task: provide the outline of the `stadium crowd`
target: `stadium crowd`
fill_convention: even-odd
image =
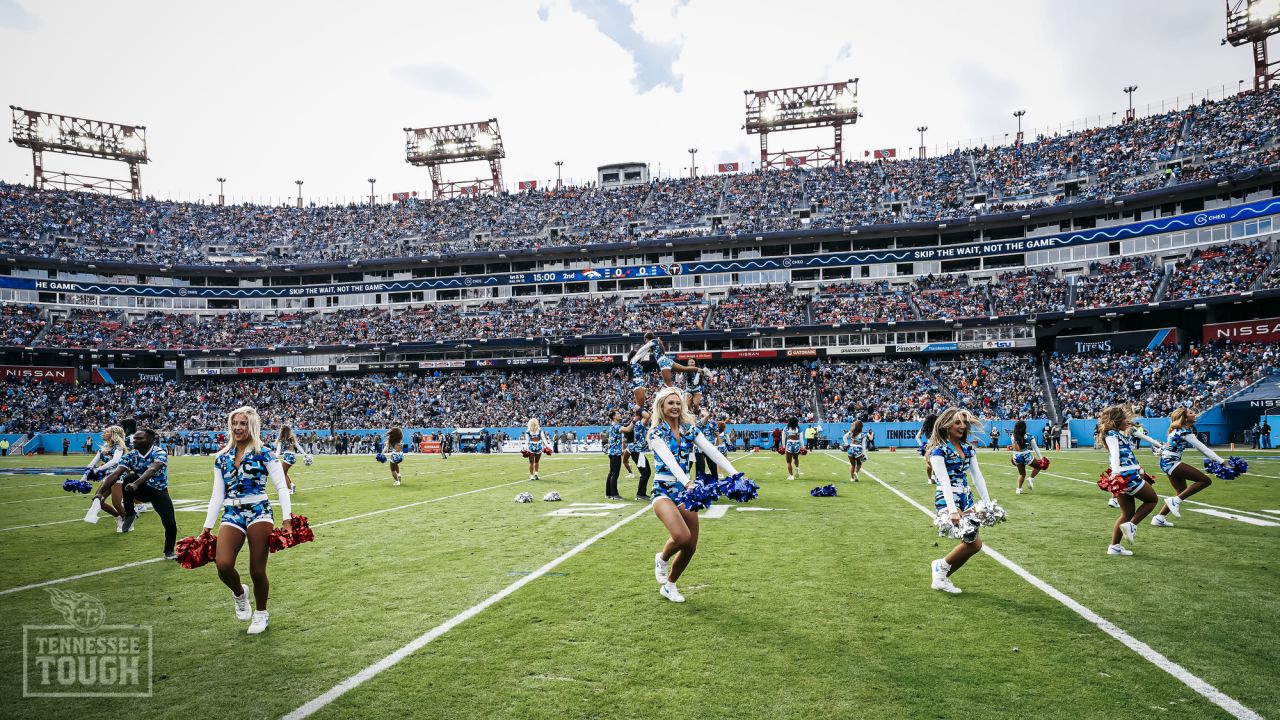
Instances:
[[[1038,137],[1021,143],[956,150],[938,157],[844,164],[811,170],[804,167],[687,179],[655,179],[645,185],[616,189],[581,187],[369,205],[296,206],[247,205],[220,206],[149,199],[136,201],[62,190],[37,192],[23,186],[0,184],[0,250],[17,254],[87,261],[121,260],[149,264],[201,263],[262,265],[463,253],[616,242],[630,239],[710,232],[712,214],[720,218],[723,232],[749,232],[946,219],[1075,202],[1204,179],[1276,162],[1280,88],[1201,104],[1124,123]],[[1070,194],[1062,189],[1063,181],[1077,181]]]

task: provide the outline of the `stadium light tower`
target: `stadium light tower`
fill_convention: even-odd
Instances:
[[[1013,116],[1017,119],[1017,133],[1015,142],[1018,144],[1022,144],[1024,137],[1021,124],[1022,118],[1026,113],[1025,109],[1021,109],[1013,112]]]
[[[744,90],[746,115],[745,129],[748,134],[760,134],[760,169],[778,166],[821,165],[836,165],[842,162],[842,129],[845,124],[855,124],[859,116],[857,101],[857,88],[858,78],[840,82],[762,91]],[[798,151],[794,153],[783,151],[771,153],[768,149],[768,135],[772,132],[815,128],[832,126],[834,133],[834,143],[832,147]]]
[[[224,184],[227,178],[220,177],[215,179],[219,182],[220,189],[219,190],[218,202],[220,206],[226,205],[225,204]]]
[[[427,166],[430,170],[433,187],[433,195],[437,198],[484,192],[501,193],[503,188],[501,166],[501,160],[506,155],[497,120],[492,118],[486,121],[414,129],[406,128],[406,163],[417,166]],[[443,181],[440,169],[441,165],[476,161],[489,162],[490,177],[464,181]]]
[[[691,179],[696,177],[696,154],[699,150],[696,148],[689,148],[688,151],[691,157],[690,174]]]
[[[1267,39],[1280,31],[1280,0],[1226,0],[1227,26],[1227,35],[1222,44],[1230,43],[1234,47],[1252,43],[1254,59],[1254,91],[1261,91],[1269,88],[1272,81],[1280,81],[1280,61],[1269,61],[1267,49]]]
[[[51,186],[59,186],[65,190],[81,190],[137,199],[141,197],[139,165],[148,163],[145,127],[120,124],[28,110],[11,105],[12,117],[12,140],[17,146],[31,149],[33,156],[33,187],[41,189]],[[130,179],[126,185],[124,180],[58,172],[46,172],[43,165],[43,152],[48,152],[124,162],[129,166]]]
[[[1130,122],[1135,119],[1135,115],[1133,107],[1133,94],[1139,87],[1135,85],[1131,85],[1123,88],[1123,92],[1128,96],[1128,108],[1125,115],[1125,122]]]
[[[558,190],[562,189],[561,167],[565,162],[558,160],[554,163],[557,168],[557,174],[556,189]]]
[[[919,155],[919,159],[925,159],[926,155],[926,150],[924,140],[924,134],[928,129],[928,125],[921,125],[916,128],[920,135]]]
[[[297,208],[300,209],[303,207],[302,189],[302,185],[304,184],[304,180],[295,180],[295,184],[297,185],[298,191],[296,202],[297,204]]]
[[[367,178],[370,185],[370,192],[369,201],[370,207],[373,207],[375,203],[375,193],[374,191],[376,180],[375,178]]]

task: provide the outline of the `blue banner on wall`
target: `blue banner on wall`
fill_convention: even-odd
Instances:
[[[1166,232],[1218,225],[1280,213],[1280,199],[1268,199],[1231,207],[1142,222],[1050,236],[939,247],[732,260],[629,266],[573,270],[423,278],[410,280],[298,286],[247,288],[138,285],[0,277],[1,288],[130,296],[220,298],[273,298],[392,292],[619,279],[637,279],[677,275],[855,266],[887,263],[933,261],[1006,255],[1120,240]]]

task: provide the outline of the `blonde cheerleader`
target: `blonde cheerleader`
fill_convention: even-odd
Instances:
[[[530,418],[525,432],[522,436],[522,454],[527,458],[529,466],[530,480],[539,480],[539,472],[540,458],[550,447],[550,441],[541,428],[537,418]]]
[[[103,430],[101,436],[103,443],[85,470],[82,480],[91,481],[95,476],[102,479],[83,521],[97,524],[100,512],[104,511],[117,518],[117,531],[120,531],[124,516],[122,486],[117,482],[108,482],[113,470],[119,465],[128,448],[125,438],[125,430],[120,426],[112,425]],[[104,506],[104,502],[110,494],[110,505]]]
[[[1137,461],[1130,438],[1131,420],[1129,408],[1124,405],[1113,405],[1103,409],[1098,417],[1097,431],[1108,451],[1110,463],[1108,471],[1102,475],[1118,504],[1121,512],[1114,525],[1110,544],[1107,550],[1108,555],[1128,556],[1134,554],[1121,544],[1122,536],[1130,545],[1134,544],[1137,526],[1154,509],[1158,501],[1158,495]],[[1138,433],[1144,439],[1153,442],[1147,435]]]
[[[975,505],[969,484],[970,476],[983,502],[991,503],[975,450],[969,440],[971,432],[979,432],[975,418],[969,411],[957,408],[948,408],[941,413],[934,424],[934,430],[926,447],[937,488],[935,492],[935,509],[940,514],[944,513],[953,527],[961,528],[961,542],[947,555],[931,563],[932,588],[954,594],[962,592],[951,581],[950,576],[982,549],[982,541],[979,535],[979,524],[973,516]]]

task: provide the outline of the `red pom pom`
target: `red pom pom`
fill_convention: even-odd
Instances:
[[[291,539],[288,533],[280,528],[273,528],[268,539],[268,547],[271,554],[287,548],[291,546]]]
[[[1145,481],[1153,486],[1156,484],[1156,478],[1146,472],[1142,472],[1141,476]]]
[[[553,454],[553,451],[551,447],[545,447],[543,450],[543,454],[547,455],[549,456]]]
[[[293,515],[291,517],[293,528],[292,535],[292,545],[315,541],[314,531],[310,527],[308,517]]]
[[[216,538],[207,532],[195,537],[184,537],[175,544],[175,551],[179,565],[187,569],[191,569],[205,565],[215,560],[216,544]]]
[[[521,454],[523,458],[528,458],[532,455],[531,454],[528,450],[521,450]]]
[[[783,447],[779,446],[775,448],[776,452],[781,455],[785,455],[785,451]]]
[[[803,447],[802,447],[799,452],[800,455],[807,455],[808,453],[808,449]]]
[[[1098,482],[1098,487],[1103,490],[1109,492],[1114,496],[1118,497],[1123,494],[1128,485],[1128,481],[1124,476],[1111,472],[1109,467],[1100,474]]]

